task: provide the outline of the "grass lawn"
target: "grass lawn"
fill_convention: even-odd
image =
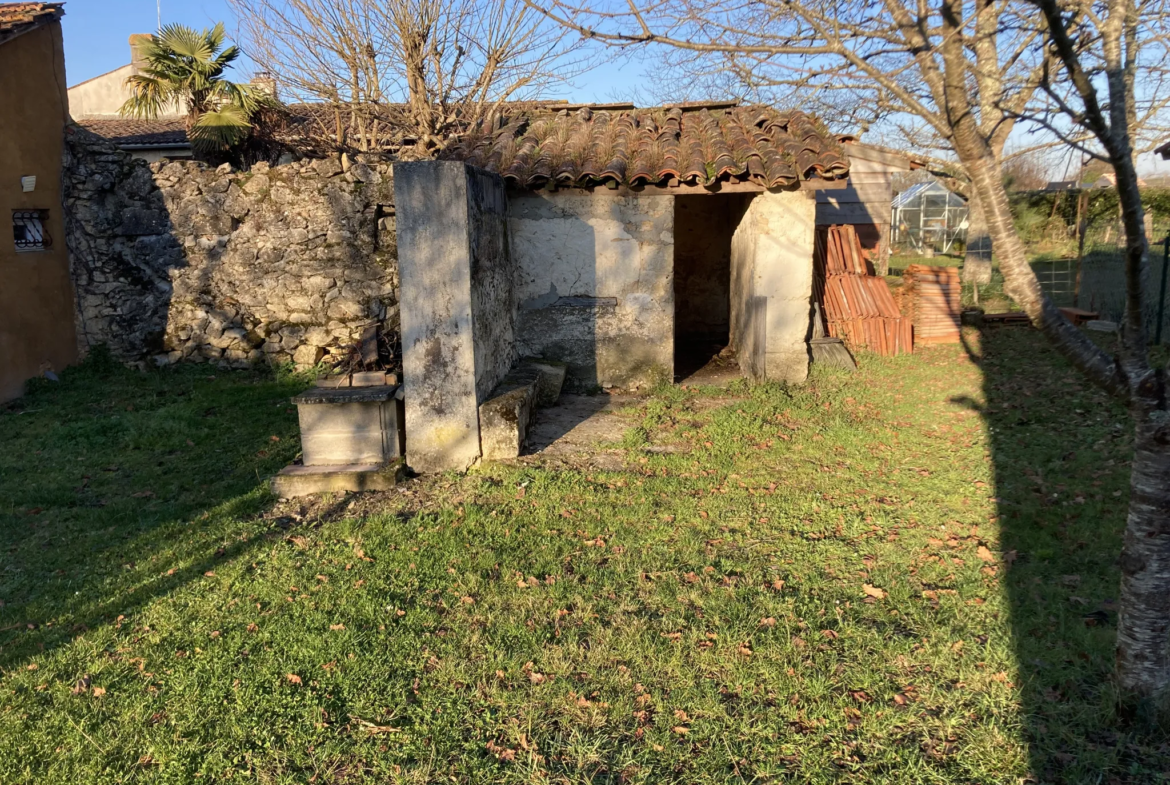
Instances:
[[[639,405],[638,423],[624,438],[625,471],[490,466],[469,475],[417,479],[392,492],[294,503],[273,501],[264,481],[298,452],[294,414],[287,398],[303,384],[295,379],[188,367],[144,374],[97,362],[69,370],[58,384],[40,383],[0,418],[0,782],[523,783],[1153,783],[1170,781],[1170,744],[1120,727],[1113,715],[1110,685],[1119,543],[1127,496],[1129,426],[1123,412],[1089,388],[1029,329],[1007,328],[892,360],[864,357],[858,375],[819,370],[804,388],[663,389]]]

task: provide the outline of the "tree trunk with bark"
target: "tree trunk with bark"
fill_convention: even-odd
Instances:
[[[1136,697],[1136,709],[1143,714],[1167,709],[1170,698],[1170,591],[1165,590],[1170,583],[1170,415],[1163,409],[1149,409],[1145,406],[1135,406],[1130,409],[1135,422],[1135,449],[1131,472],[1131,496],[1120,562],[1121,575],[1120,612],[1118,621],[1116,663],[1118,685],[1124,697]],[[1159,377],[1156,381],[1159,389],[1163,380]]]
[[[973,188],[968,200],[968,225],[966,237],[966,247],[961,276],[963,282],[978,285],[987,285],[991,279],[993,241],[990,235],[978,195]]]
[[[1121,582],[1115,674],[1124,710],[1153,717],[1170,709],[1170,563],[1170,422],[1163,371],[1149,369],[1144,360],[1146,350],[1141,318],[1141,273],[1146,252],[1141,203],[1131,162],[1118,163],[1119,185],[1127,244],[1127,305],[1119,356],[1110,357],[1067,320],[1041,290],[1014,227],[1006,193],[995,156],[979,138],[972,124],[958,121],[954,134],[955,149],[971,178],[972,201],[979,200],[989,235],[995,240],[1006,293],[1017,302],[1058,351],[1106,391],[1127,402],[1135,424],[1135,453],[1131,470],[1131,496],[1120,563]]]

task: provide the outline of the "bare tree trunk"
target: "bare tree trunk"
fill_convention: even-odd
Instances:
[[[1170,584],[1170,417],[1163,411],[1131,408],[1135,423],[1135,451],[1132,466],[1130,503],[1121,557],[1121,591],[1117,638],[1117,678],[1124,697],[1137,696],[1139,709],[1155,709],[1170,696],[1170,594],[1165,588]]]
[[[964,282],[976,285],[985,285],[990,283],[991,277],[993,244],[978,194],[972,189],[968,201],[968,222],[966,247],[961,276]]]

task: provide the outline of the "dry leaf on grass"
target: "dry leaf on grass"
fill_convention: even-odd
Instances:
[[[286,674],[286,678],[289,683],[299,685],[303,684],[301,677],[295,674]]]
[[[863,591],[868,596],[877,599],[883,599],[887,596],[887,592],[882,589],[869,584],[863,584]]]

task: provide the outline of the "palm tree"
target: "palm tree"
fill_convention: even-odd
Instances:
[[[201,31],[181,25],[173,24],[162,27],[157,35],[139,46],[139,54],[143,64],[141,71],[125,80],[133,93],[120,109],[120,115],[145,119],[155,119],[168,107],[185,105],[187,134],[193,145],[201,151],[222,151],[230,148],[247,138],[253,113],[269,97],[248,85],[235,83],[223,77],[224,70],[241,54],[235,45],[225,46],[225,31],[222,22]]]

